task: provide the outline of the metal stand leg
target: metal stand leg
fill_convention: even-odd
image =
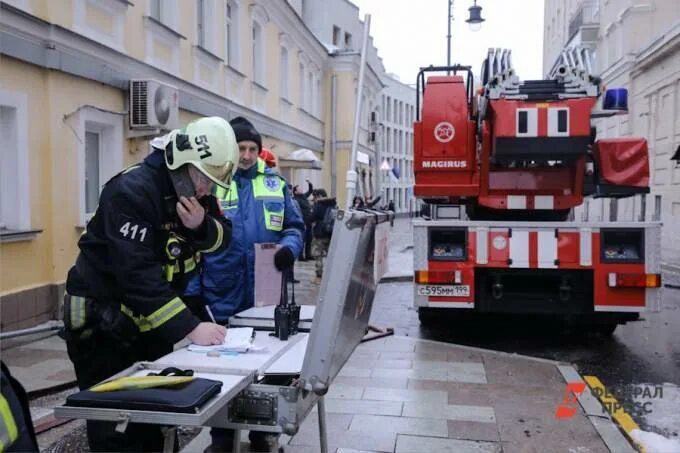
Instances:
[[[321,453],[328,453],[328,452],[326,422],[325,403],[323,395],[318,401],[317,405],[318,411],[319,431],[320,445],[320,449]]]
[[[168,426],[160,428],[164,436],[164,440],[163,453],[173,453],[174,451],[176,433],[177,427],[175,426]]]
[[[233,435],[233,447],[232,449],[233,453],[240,453],[241,439],[241,430],[237,429],[235,429]]]

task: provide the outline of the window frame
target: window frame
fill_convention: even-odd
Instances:
[[[252,80],[256,83],[264,87],[265,85],[265,80],[264,37],[264,26],[257,20],[253,18],[252,25],[252,40],[251,45],[252,69]]]
[[[237,70],[240,66],[240,49],[239,45],[240,25],[240,4],[235,0],[228,0],[225,5],[225,40],[224,61],[226,65]],[[227,14],[231,12],[229,16]]]
[[[99,183],[98,198],[101,194],[101,190],[108,180],[123,169],[124,138],[123,115],[101,111],[93,108],[85,107],[79,111],[77,124],[78,140],[78,222],[77,226],[84,227],[96,210],[87,213],[86,205],[85,172],[86,132],[97,132],[100,137],[99,162]]]
[[[290,53],[287,46],[280,44],[279,61],[279,83],[280,97],[284,99],[289,100],[290,96]]]
[[[0,230],[3,234],[14,232],[27,231],[31,229],[31,204],[28,139],[28,96],[24,93],[0,89],[0,107],[13,110],[14,122],[9,126],[16,134],[13,139],[17,146],[4,146],[0,153],[4,160],[9,157],[15,159],[10,166],[4,163],[0,169],[0,180],[4,185],[5,181],[4,172],[16,174],[13,190],[2,190],[0,196],[7,194],[0,202],[0,209],[5,205],[9,206],[8,211],[14,213],[15,217],[7,216],[3,217],[2,211],[0,211],[0,223],[4,226]],[[0,123],[0,131],[3,127]]]

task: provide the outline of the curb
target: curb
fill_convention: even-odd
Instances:
[[[628,431],[625,431],[625,436],[618,424],[613,422],[611,415],[606,410],[599,399],[595,398],[590,391],[586,391],[575,395],[585,414],[609,450],[613,452],[619,452],[634,453],[639,450],[636,449],[636,444]],[[571,383],[578,382],[586,384],[588,389],[592,389],[590,382],[591,378],[598,382],[597,378],[589,376],[584,379],[572,365],[563,365],[557,367],[567,383]]]
[[[509,358],[521,359],[541,363],[550,364],[558,367],[562,365],[572,366],[564,362],[563,362],[531,356],[488,349],[454,343],[449,343],[447,342],[413,337],[402,335],[395,335],[391,338],[409,340],[432,344],[443,345],[468,351]]]

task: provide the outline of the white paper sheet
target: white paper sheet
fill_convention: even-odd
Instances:
[[[228,328],[224,340],[222,344],[205,346],[202,345],[190,344],[187,349],[193,352],[208,352],[212,351],[225,352],[246,352],[254,348],[252,341],[254,337],[252,327],[236,327],[234,328]]]

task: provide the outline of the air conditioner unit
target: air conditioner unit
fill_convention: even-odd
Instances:
[[[130,81],[130,129],[153,129],[170,130],[177,127],[179,106],[178,105],[178,89],[170,85],[151,79],[134,79]]]

